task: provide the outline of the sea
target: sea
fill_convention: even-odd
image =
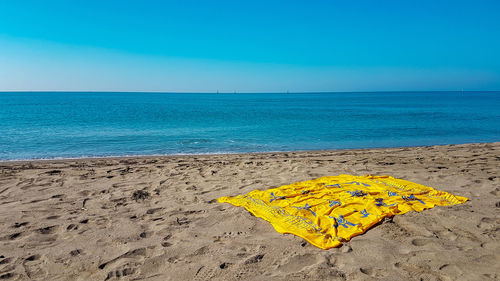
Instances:
[[[344,92],[322,93],[186,93],[102,92],[0,92],[0,160],[48,159],[115,156],[205,154],[292,151],[400,147],[472,143],[500,141],[500,92]]]

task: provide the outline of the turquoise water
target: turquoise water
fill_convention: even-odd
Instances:
[[[24,92],[20,93],[2,92],[0,96],[0,160],[138,155],[224,153],[334,149],[412,146],[500,141],[500,92],[414,92],[263,94],[206,94],[136,93]]]

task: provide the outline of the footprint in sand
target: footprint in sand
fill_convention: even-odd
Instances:
[[[445,264],[441,266],[440,265],[439,270],[442,278],[443,278],[446,280],[455,280],[451,277],[454,276],[459,276],[463,273],[459,266],[458,266],[454,264]]]
[[[23,266],[27,275],[29,279],[44,279],[47,275],[48,273],[46,269],[44,257],[37,254],[35,255],[31,255],[25,258],[23,264]]]
[[[3,256],[0,256],[1,259],[2,257],[2,260],[0,260],[0,265],[2,265],[10,263],[13,259],[11,258],[6,258],[2,255]]]
[[[497,218],[483,217],[477,227],[482,230],[482,234],[486,235],[493,238],[497,236],[497,233],[500,228],[500,218]]]
[[[500,218],[483,217],[480,222],[478,226],[480,228],[489,228],[500,225]]]
[[[169,234],[168,235],[164,237],[162,242],[161,245],[163,247],[168,247],[172,245],[169,241],[168,243],[167,240],[169,240],[172,236],[173,235]]]
[[[196,272],[193,279],[191,280],[196,281],[201,281],[210,280],[215,276],[215,272],[214,269],[208,268],[205,266],[201,266]]]
[[[433,241],[429,239],[424,239],[416,238],[418,239],[414,239],[410,242],[414,245],[420,247],[427,245],[431,243],[433,243]]]
[[[497,197],[500,196],[500,188],[498,187],[496,188],[495,189],[495,190],[490,192],[490,194],[497,196]]]
[[[0,280],[6,280],[13,279],[17,276],[16,275],[15,273],[8,272],[10,273],[0,274]]]
[[[125,278],[128,280],[131,279],[132,275],[138,273],[137,267],[136,269],[137,264],[132,264],[128,263],[124,265],[114,269],[111,271],[109,271],[105,280],[105,281],[109,280]]]
[[[11,227],[15,228],[19,228],[23,226],[25,226],[29,223],[28,222],[24,222],[18,223],[17,222]]]
[[[439,232],[439,236],[440,238],[444,238],[451,241],[454,241],[459,237],[449,229],[446,230],[442,231]]]
[[[39,255],[32,255],[28,257],[24,260],[27,261],[34,261],[39,260],[41,256]]]
[[[293,273],[301,271],[305,268],[319,263],[323,260],[320,256],[318,256],[311,254],[305,254],[303,255],[297,255],[290,258],[282,264],[278,266],[278,270],[283,273]]]
[[[366,275],[368,275],[372,277],[383,277],[387,276],[386,270],[377,268],[367,267],[361,267],[360,270],[360,272]]]
[[[74,224],[71,224],[67,226],[66,230],[68,231],[77,230],[78,228],[78,226]]]
[[[247,264],[252,264],[256,263],[261,262],[264,256],[263,254],[260,254],[253,256],[249,258],[244,261],[244,264],[249,265]]]
[[[54,226],[50,226],[42,228],[36,230],[38,233],[46,235],[48,234],[52,234],[56,232],[59,228],[59,226],[55,225]]]
[[[25,235],[24,234],[23,232],[16,232],[18,233],[14,233],[9,235],[2,239],[0,240],[15,240]]]
[[[99,269],[103,269],[108,266],[122,259],[140,259],[145,257],[147,253],[147,249],[145,248],[136,248],[138,249],[131,250],[113,259],[103,263],[98,266]]]
[[[83,254],[83,250],[81,249],[78,249],[70,251],[70,255],[73,256],[77,256]]]

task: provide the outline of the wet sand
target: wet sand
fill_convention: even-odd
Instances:
[[[0,162],[0,280],[319,280],[498,280],[500,276],[500,143],[405,148],[224,155],[141,157],[11,162]],[[276,232],[269,223],[253,216],[244,209],[216,202],[217,197],[238,195],[256,189],[266,189],[319,177],[340,174],[365,175],[388,175],[422,184],[470,198],[466,204],[448,207],[438,207],[418,213],[412,212],[387,220],[338,248],[323,250],[310,245],[301,238]]]

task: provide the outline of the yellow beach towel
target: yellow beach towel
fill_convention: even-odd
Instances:
[[[405,213],[412,210],[420,212],[425,209],[432,208],[436,205],[448,206],[465,203],[468,199],[422,185],[388,176],[362,176],[341,175],[337,176],[329,176],[307,181],[295,183],[263,191],[255,190],[247,194],[234,197],[221,197],[217,201],[244,207],[256,216],[268,220],[279,233],[292,233],[305,239],[319,248],[326,249],[339,246],[344,241],[348,241],[353,237],[361,234],[384,218]]]

